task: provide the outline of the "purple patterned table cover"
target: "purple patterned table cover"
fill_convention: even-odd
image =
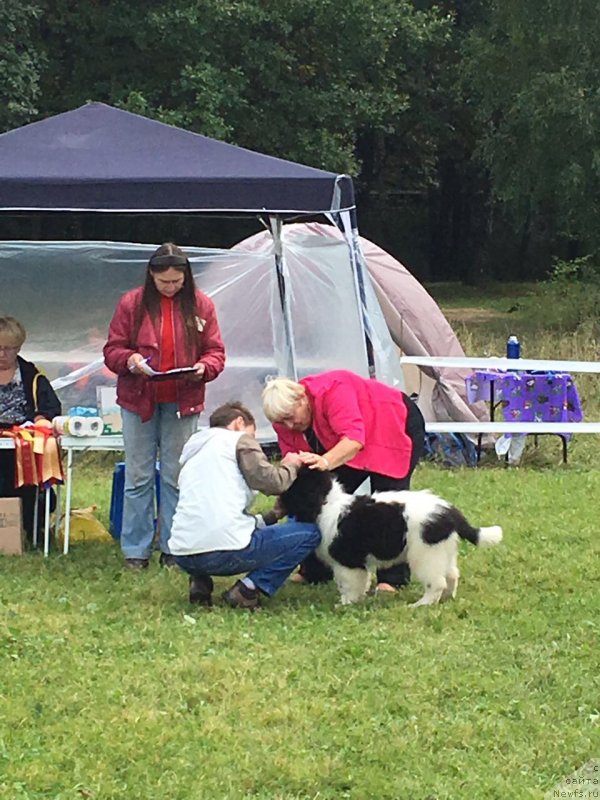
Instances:
[[[584,418],[577,390],[570,374],[550,372],[544,373],[510,372],[477,371],[466,379],[467,398],[469,403],[491,400],[491,384],[494,383],[494,401],[500,405],[504,421],[511,422],[544,421],[551,422],[580,422]]]

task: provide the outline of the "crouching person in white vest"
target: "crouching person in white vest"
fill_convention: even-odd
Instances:
[[[261,517],[248,512],[258,490],[268,495],[279,495],[291,486],[302,462],[297,454],[288,453],[278,466],[271,464],[255,438],[255,419],[249,410],[239,402],[230,402],[215,410],[209,420],[210,427],[193,434],[184,446],[180,460],[179,498],[172,525],[169,548],[179,566],[190,575],[189,603],[212,605],[213,576],[235,575],[246,572],[247,576],[236,582],[221,596],[230,607],[254,610],[260,606],[260,595],[272,596],[300,562],[318,546],[321,536],[317,525],[292,521],[274,524],[282,515],[275,509]]]

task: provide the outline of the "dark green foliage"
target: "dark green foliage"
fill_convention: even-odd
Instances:
[[[480,283],[488,277],[534,278],[548,273],[555,257],[567,260],[598,252],[600,121],[598,107],[600,17],[594,0],[349,0],[343,4],[333,0],[87,0],[4,0],[0,7],[0,27],[6,35],[0,65],[0,130],[97,100],[246,147],[329,170],[351,173],[355,177],[363,232],[428,277],[458,277]]]
[[[478,125],[477,155],[490,171],[492,191],[499,206],[505,204],[517,228],[533,234],[543,226],[548,237],[583,241],[584,250],[598,247],[597,221],[599,210],[600,168],[599,155],[600,111],[598,90],[600,70],[597,45],[600,29],[597,4],[592,0],[576,0],[572,2],[529,0],[493,0],[485,23],[473,29],[466,43],[462,70],[464,77],[465,100],[475,108]]]
[[[41,11],[38,3],[19,0],[3,0],[0,4],[0,29],[3,35],[3,45],[0,54],[0,132],[13,128],[30,120],[37,112],[36,103],[39,93],[39,75],[43,60],[40,56],[37,38],[38,21]]]
[[[50,63],[42,78],[45,106],[51,112],[69,109],[92,99],[108,102],[208,135],[273,154],[333,170],[357,172],[356,137],[363,131],[395,134],[398,122],[413,102],[417,80],[425,85],[424,61],[431,50],[449,36],[451,22],[433,11],[416,11],[409,0],[374,2],[351,0],[341,5],[333,0],[293,0],[279,4],[260,0],[147,2],[118,0],[74,5],[70,0],[53,0],[44,14],[44,47]]]

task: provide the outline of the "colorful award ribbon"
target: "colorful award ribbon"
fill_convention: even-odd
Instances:
[[[0,436],[13,438],[15,445],[15,487],[19,488],[25,485],[38,485],[44,489],[64,481],[64,475],[58,442],[53,433],[51,424],[46,421],[39,421],[35,424],[28,427],[14,426],[10,429],[0,431]]]

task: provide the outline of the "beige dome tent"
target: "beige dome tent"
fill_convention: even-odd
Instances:
[[[359,237],[371,281],[392,339],[403,355],[460,357],[465,355],[456,335],[436,302],[413,275],[386,251],[364,237]],[[403,365],[405,391],[418,394],[421,409],[426,419],[432,421],[462,421],[489,420],[489,413],[484,403],[469,405],[466,398],[465,379],[470,371],[453,368],[421,368],[411,365]],[[311,271],[311,254],[318,239],[326,237],[344,242],[344,236],[335,226],[318,223],[298,223],[285,225],[282,232],[283,256],[291,273],[297,270]],[[262,252],[271,249],[274,243],[269,232],[265,231],[243,240],[231,249],[252,252]]]

